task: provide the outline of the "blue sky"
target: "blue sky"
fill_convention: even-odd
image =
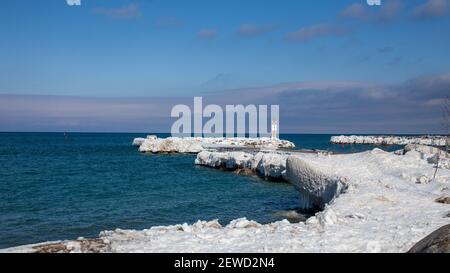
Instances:
[[[81,6],[68,6],[65,0],[37,1],[15,0],[2,2],[0,13],[0,96],[4,103],[13,95],[31,100],[37,96],[60,96],[67,100],[73,97],[126,98],[151,97],[189,97],[214,93],[227,94],[228,90],[241,90],[258,87],[283,86],[287,83],[314,82],[357,82],[366,86],[376,86],[391,90],[406,86],[408,82],[427,77],[446,81],[450,68],[450,4],[448,0],[384,0],[379,8],[368,6],[365,0],[272,1],[268,0],[228,1],[107,0],[81,0]],[[3,108],[0,130],[19,130],[11,121],[30,114],[35,118],[28,121],[30,130],[39,130],[39,115],[27,111],[16,114]],[[80,127],[67,125],[60,117],[61,127],[42,126],[42,130],[85,130]],[[439,126],[415,128],[411,127],[400,132],[440,132]],[[292,123],[292,131],[324,132],[331,129],[326,127],[295,130],[300,125]],[[430,94],[425,101],[437,100],[449,90],[445,87],[437,93]],[[150,123],[145,129],[167,131],[171,125],[162,125],[156,129]],[[91,125],[88,130],[108,130],[103,120],[102,126]],[[417,112],[418,117],[430,121],[430,113]],[[347,126],[332,129],[343,131],[356,130]],[[139,130],[125,125],[123,130]],[[116,130],[118,125],[111,126],[110,130]],[[386,130],[395,131],[394,125]],[[438,113],[432,122],[437,123]],[[329,121],[324,117],[323,125]]]

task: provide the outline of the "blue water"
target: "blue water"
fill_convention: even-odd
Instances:
[[[257,177],[243,176],[194,165],[195,155],[142,155],[131,144],[134,137],[145,137],[145,134],[93,134],[72,133],[65,136],[61,133],[0,133],[0,248],[45,241],[97,236],[100,231],[117,228],[130,229],[143,229],[153,226],[217,219],[224,225],[234,218],[245,217],[264,223],[282,219],[277,212],[295,209],[298,203],[298,194],[290,184],[266,182]],[[313,148],[347,152],[372,148],[368,146],[340,146],[328,144],[330,135],[285,135],[281,137],[293,141],[302,148]]]

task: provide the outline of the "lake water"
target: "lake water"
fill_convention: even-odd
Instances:
[[[100,231],[118,228],[127,229],[142,229],[157,225],[165,225],[216,219],[225,224],[234,219],[243,217],[265,223],[283,219],[281,211],[296,209],[299,201],[297,191],[290,184],[267,182],[257,177],[239,175],[194,165],[195,155],[147,155],[139,153],[131,144],[134,137],[145,137],[147,134],[135,134],[55,133],[0,133],[0,248],[52,240],[75,239],[80,236],[95,237]],[[349,152],[374,148],[370,146],[345,146],[329,144],[330,135],[282,135],[281,138],[291,140],[301,148],[327,149],[339,152]],[[168,135],[158,134],[162,138]],[[388,147],[392,150],[399,147]]]

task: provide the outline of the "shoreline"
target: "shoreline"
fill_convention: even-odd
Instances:
[[[142,230],[124,230],[102,231],[98,238],[51,242],[21,246],[0,250],[1,252],[182,252],[406,252],[421,239],[440,227],[450,223],[450,204],[438,200],[450,200],[450,171],[445,164],[440,165],[435,179],[430,179],[435,171],[435,165],[431,160],[434,150],[415,145],[406,149],[401,153],[390,153],[377,149],[360,153],[333,155],[324,153],[310,154],[289,153],[284,151],[269,150],[256,153],[204,151],[197,154],[196,164],[229,170],[250,170],[258,173],[262,177],[283,179],[293,184],[299,191],[299,200],[303,209],[320,208],[319,212],[304,222],[290,223],[285,220],[262,225],[256,222],[242,218],[231,221],[228,225],[223,226],[217,221],[199,221],[191,225],[183,224],[168,226],[157,226]]]

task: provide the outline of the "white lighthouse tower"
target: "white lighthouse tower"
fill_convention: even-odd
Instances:
[[[278,124],[276,120],[272,120],[271,131],[271,138],[273,139],[277,139],[278,137]]]

